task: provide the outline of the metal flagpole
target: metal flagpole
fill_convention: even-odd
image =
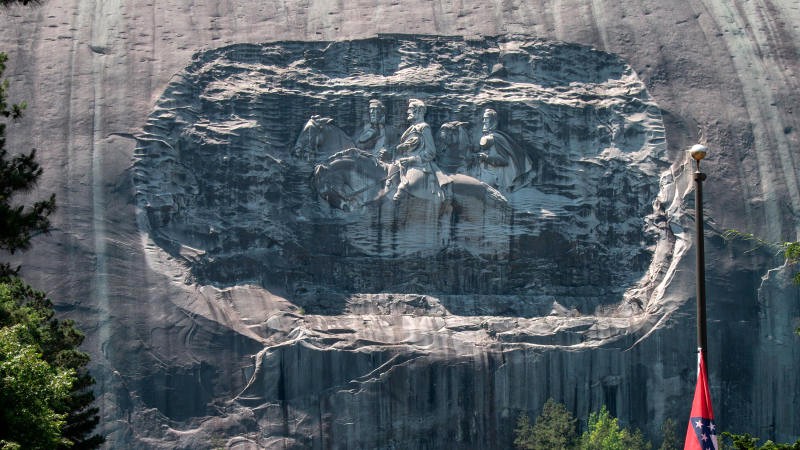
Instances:
[[[697,307],[697,335],[698,353],[702,353],[706,370],[708,370],[708,357],[706,319],[705,272],[704,255],[704,229],[702,184],[706,179],[706,174],[700,171],[700,162],[707,154],[707,147],[700,144],[696,144],[689,151],[691,157],[695,160],[696,168],[694,173],[695,191],[695,214],[696,236],[696,285]]]

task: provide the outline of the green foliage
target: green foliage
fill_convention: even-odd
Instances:
[[[784,256],[788,265],[795,265],[800,259],[800,242],[785,242],[781,244],[783,248]],[[800,272],[794,274],[793,279],[794,283],[800,285]]]
[[[0,328],[0,404],[4,405],[0,417],[0,434],[6,442],[3,446],[18,445],[23,448],[40,449],[50,449],[66,443],[61,433],[66,417],[66,413],[60,413],[69,396],[70,390],[75,378],[73,370],[53,367],[43,359],[25,325],[19,324],[13,326]]]
[[[545,403],[542,412],[532,426],[529,419],[525,414],[518,419],[515,435],[514,445],[520,449],[531,450],[650,450],[652,446],[639,430],[631,431],[626,428],[620,428],[617,418],[613,417],[604,406],[597,412],[590,414],[588,422],[588,429],[578,440],[576,432],[576,421],[563,404],[559,404],[551,399]],[[677,440],[673,433],[670,438],[665,430],[665,443],[661,448],[665,450],[677,449]],[[670,429],[674,429],[674,422],[668,420],[664,426]]]
[[[43,293],[34,290],[15,277],[19,268],[12,269],[8,263],[0,263],[0,328],[14,327],[26,337],[24,354],[30,364],[34,354],[56,371],[67,371],[73,374],[68,396],[50,405],[59,421],[60,443],[46,448],[95,449],[105,441],[103,437],[91,434],[99,421],[98,409],[93,407],[94,395],[91,389],[94,382],[86,368],[90,356],[78,350],[84,336],[75,328],[73,321],[55,319],[52,304]],[[36,161],[34,149],[30,153],[9,157],[5,147],[6,121],[20,118],[25,107],[25,103],[9,104],[7,100],[8,81],[0,82],[0,251],[11,253],[27,249],[33,236],[47,232],[50,228],[48,217],[55,209],[55,197],[28,205],[13,204],[13,196],[32,190],[42,173],[42,169]],[[14,448],[16,441],[7,439],[8,424],[4,422],[0,425],[0,449]],[[7,56],[0,52],[0,78],[4,72]],[[5,6],[11,3],[36,3],[25,1],[0,1],[0,5]],[[22,448],[35,448],[23,443]],[[29,428],[34,430],[37,425],[31,424]]]
[[[4,405],[0,413],[0,449],[32,448],[36,449],[66,448],[72,443],[61,434],[69,415],[68,405],[76,378],[76,369],[83,365],[61,363],[68,353],[55,340],[73,331],[71,324],[60,324],[52,318],[52,308],[45,308],[39,297],[39,304],[16,301],[22,298],[14,293],[22,284],[18,281],[14,284],[0,284],[0,404]],[[27,155],[19,155],[9,158],[5,146],[6,121],[18,119],[25,107],[25,103],[9,104],[7,100],[8,81],[1,81],[0,86],[0,249],[12,253],[29,248],[31,236],[49,230],[48,215],[54,210],[55,202],[53,195],[49,200],[36,202],[30,207],[11,204],[14,194],[30,191],[43,171],[35,161],[35,150]],[[4,281],[18,270],[12,270],[9,264],[4,263],[0,265],[0,280]],[[0,53],[0,77],[4,72],[7,55]],[[13,2],[2,1],[3,7]]]
[[[662,443],[658,450],[679,450],[679,442],[678,437],[675,431],[676,429],[676,424],[674,420],[667,418],[663,423],[661,427],[662,435]]]
[[[719,442],[720,446],[720,450],[800,450],[800,438],[795,443],[789,444],[774,443],[773,441],[769,440],[759,447],[758,444],[759,438],[754,437],[749,434],[735,434],[728,432],[723,432]]]
[[[721,449],[744,450],[755,450],[759,438],[755,438],[748,434],[737,435],[727,432],[723,432],[719,441]]]
[[[542,412],[532,425],[527,415],[520,416],[516,426],[514,444],[516,448],[524,450],[650,450],[652,446],[639,430],[632,431],[626,428],[620,428],[617,418],[612,417],[604,405],[599,412],[590,413],[588,424],[588,430],[581,435],[580,439],[576,439],[576,421],[564,405],[549,399],[544,406]],[[720,450],[800,450],[800,439],[793,443],[780,444],[769,440],[758,446],[759,439],[748,434],[735,434],[724,431],[719,437]],[[675,431],[677,426],[672,419],[666,419],[662,425],[663,440],[659,450],[678,450],[682,446]]]
[[[25,103],[9,104],[7,100],[8,81],[4,80],[0,85],[0,146],[0,250],[12,253],[29,248],[31,238],[36,235],[47,232],[50,228],[48,217],[55,209],[55,196],[51,195],[47,200],[36,201],[31,205],[19,205],[13,203],[13,198],[16,194],[28,192],[34,187],[42,173],[42,169],[36,161],[36,151],[34,150],[27,154],[20,154],[10,157],[5,147],[5,133],[7,125],[5,121],[19,119],[25,107]],[[12,269],[8,263],[2,263],[0,267],[0,277],[17,274],[18,268]],[[4,72],[7,55],[0,53],[0,78]]]
[[[651,444],[645,440],[640,430],[632,432],[626,428],[619,428],[618,419],[611,416],[607,409],[603,406],[600,411],[591,413],[588,422],[588,429],[581,437],[579,448],[581,450],[630,450],[634,449],[643,450],[647,450],[651,449]]]
[[[60,370],[69,370],[73,375],[73,380],[67,397],[54,406],[56,412],[64,416],[64,422],[60,432],[65,441],[59,446],[51,448],[93,449],[99,447],[105,440],[100,436],[91,434],[99,421],[97,408],[93,407],[94,395],[91,389],[94,382],[86,368],[89,361],[89,355],[77,349],[85,338],[70,320],[59,321],[54,316],[53,305],[43,293],[35,290],[18,279],[14,278],[0,284],[0,328],[19,327],[26,337],[26,345],[33,345],[46,363]],[[6,437],[2,432],[2,425],[0,425],[0,440]]]
[[[533,449],[533,427],[527,414],[522,414],[518,419],[516,428],[515,429],[515,435],[514,444],[516,448],[526,450]]]
[[[552,399],[548,399],[544,406],[541,414],[537,417],[534,425],[530,424],[527,415],[521,416],[518,421],[514,443],[517,448],[528,450],[568,450],[574,448],[576,437],[576,420],[563,404],[557,403]]]

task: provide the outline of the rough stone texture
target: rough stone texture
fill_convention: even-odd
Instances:
[[[196,282],[221,286],[254,282],[272,291],[279,289],[308,312],[340,312],[343,300],[355,293],[411,293],[440,295],[452,312],[471,300],[484,306],[485,314],[503,314],[511,303],[515,315],[544,315],[554,302],[591,314],[598,306],[616,303],[650,266],[658,228],[669,221],[662,201],[657,201],[660,172],[669,167],[660,110],[648,97],[644,87],[627,65],[610,55],[580,46],[510,39],[472,40],[435,37],[388,36],[377,39],[331,43],[280,43],[262,46],[236,45],[196,55],[192,64],[167,86],[139,140],[134,178],[139,203],[154,241],[175,257],[186,261]],[[378,97],[387,105],[390,127],[404,128],[406,99],[424,96],[432,129],[453,121],[463,122],[462,152],[470,159],[476,153],[482,110],[490,105],[499,113],[501,128],[533,165],[519,187],[479,188],[477,197],[461,195],[457,186],[444,202],[413,198],[394,201],[373,194],[343,211],[322,201],[312,173],[326,162],[332,169],[341,157],[331,155],[349,146],[334,142],[311,163],[293,155],[294,144],[311,112],[332,116],[350,137],[363,119],[368,99]],[[383,179],[350,180],[333,177],[330,187],[355,191],[384,188]],[[447,143],[437,138],[439,151],[449,153]],[[473,172],[464,164],[446,172]],[[672,186],[671,174],[666,173],[663,187]],[[641,306],[648,298],[629,298]]]
[[[683,150],[702,136],[712,150],[706,169],[711,386],[720,427],[785,440],[799,436],[797,411],[799,343],[791,331],[800,316],[796,288],[787,284],[787,269],[768,253],[744,253],[749,247],[724,243],[718,232],[727,228],[748,229],[770,241],[796,239],[800,196],[796,169],[800,10],[794,1],[752,1],[733,4],[719,0],[603,3],[578,1],[488,2],[216,2],[211,3],[51,1],[36,9],[14,8],[0,12],[0,48],[10,52],[12,95],[31,104],[26,118],[9,132],[12,147],[39,148],[46,175],[39,192],[56,192],[60,206],[55,231],[21,259],[29,279],[52,294],[62,312],[75,318],[88,334],[86,349],[92,352],[104,422],[112,447],[203,448],[228,445],[233,448],[507,448],[518,412],[536,413],[548,396],[564,402],[580,417],[606,403],[621,419],[654,435],[665,416],[684,420],[694,382],[693,263],[691,200]],[[192,264],[203,257],[159,243],[136,195],[137,138],[152,133],[153,112],[192,60],[251,43],[374,39],[380,33],[483,36],[515,34],[593,46],[628,64],[647,89],[649,103],[659,106],[665,131],[668,178],[660,170],[645,173],[651,199],[636,203],[643,224],[645,201],[659,200],[667,222],[656,222],[647,261],[636,264],[629,278],[613,285],[584,284],[610,293],[602,303],[628,305],[626,298],[643,298],[642,307],[570,311],[568,301],[541,316],[539,302],[520,310],[528,295],[523,289],[501,298],[448,298],[443,291],[338,289],[351,295],[318,312],[281,287],[256,276],[216,280],[216,271],[201,275]],[[363,103],[325,113],[354,127]],[[291,114],[283,143],[293,140],[306,109]],[[391,117],[400,120],[405,94],[396,94]],[[581,272],[586,261],[576,260],[569,267]]]

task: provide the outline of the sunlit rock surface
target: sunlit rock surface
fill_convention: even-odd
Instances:
[[[20,259],[28,279],[52,294],[61,312],[75,319],[87,331],[105,431],[113,448],[508,448],[518,413],[536,414],[548,396],[563,402],[581,418],[605,403],[618,417],[656,437],[663,418],[685,421],[694,380],[692,196],[684,149],[702,138],[710,148],[706,194],[711,388],[718,422],[724,428],[787,441],[798,436],[796,367],[799,361],[797,288],[787,283],[790,271],[768,252],[722,241],[720,231],[741,228],[773,241],[797,239],[797,135],[799,11],[793,2],[614,2],[398,2],[353,1],[342,7],[326,2],[97,2],[52,0],[35,9],[14,8],[0,12],[0,44],[10,55],[11,98],[29,101],[26,119],[8,130],[11,148],[37,147],[46,172],[38,191],[57,193],[59,205],[54,231]],[[385,206],[337,210],[315,196],[306,177],[314,167],[293,161],[290,150],[311,113],[327,116],[350,136],[364,123],[368,99],[379,98],[388,106],[387,122],[403,131],[406,102],[412,95],[430,102],[427,119],[436,132],[444,121],[465,121],[473,147],[479,138],[482,108],[498,110],[499,130],[530,151],[535,170],[526,186],[503,194],[512,211],[467,232],[500,231],[509,241],[466,239],[423,214],[419,233],[374,218]],[[351,68],[374,65],[375,57],[350,58],[378,43],[386,49],[385,66],[356,74]],[[413,247],[433,229],[446,232],[423,249]],[[471,65],[455,63],[447,48],[476,57]],[[251,56],[270,49],[282,51],[285,60]],[[382,246],[393,233],[400,246]]]
[[[192,64],[167,87],[138,140],[133,178],[143,228],[160,248],[151,257],[181,261],[192,283],[215,286],[226,303],[186,304],[186,310],[235,329],[247,327],[248,335],[266,344],[244,375],[248,383],[223,408],[227,415],[251,411],[254,420],[242,437],[262,446],[266,435],[284,438],[302,447],[383,448],[435,447],[454,434],[457,447],[491,446],[491,436],[508,427],[520,410],[509,393],[494,392],[497,383],[512,383],[524,359],[517,361],[517,348],[593,347],[647,329],[661,317],[659,283],[675,269],[660,267],[683,243],[666,224],[680,218],[675,199],[676,182],[664,157],[666,146],[661,113],[631,69],[619,58],[587,47],[515,38],[472,40],[453,38],[394,36],[360,41],[237,45],[197,54]],[[340,158],[341,146],[320,144],[311,162],[296,155],[295,143],[331,137],[299,137],[311,112],[333,117],[350,136],[364,119],[369,99],[378,98],[387,106],[387,126],[404,127],[406,99],[424,96],[431,127],[456,121],[466,124],[460,146],[467,161],[477,152],[480,117],[486,107],[494,108],[508,137],[532,163],[519,186],[497,186],[498,206],[485,197],[463,199],[454,194],[440,205],[408,196],[397,200],[379,196],[346,208],[325,201],[314,182],[315,167]],[[283,310],[253,308],[253,299],[228,285],[253,285],[248,291],[281,294]],[[381,405],[397,383],[407,399],[387,413]],[[201,426],[198,433],[243,433]],[[448,172],[472,173],[467,163]],[[438,137],[440,154],[449,150],[444,138]]]

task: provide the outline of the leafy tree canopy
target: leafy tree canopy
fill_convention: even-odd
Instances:
[[[14,448],[49,449],[68,444],[61,431],[66,422],[67,414],[64,407],[68,401],[71,389],[76,379],[74,370],[51,365],[45,360],[37,343],[36,336],[39,332],[37,324],[43,320],[34,309],[17,306],[11,297],[8,285],[0,284],[0,312],[6,317],[21,320],[13,325],[0,327],[0,404],[4,405],[0,413],[0,437],[3,447]]]
[[[720,445],[720,450],[800,450],[800,439],[793,443],[781,444],[769,440],[760,446],[758,446],[759,439],[748,434],[735,434],[728,432],[723,432],[721,436]]]
[[[70,372],[70,382],[66,397],[55,400],[49,404],[59,423],[59,432],[62,439],[59,444],[44,447],[51,448],[93,449],[104,443],[104,437],[91,434],[99,421],[97,408],[92,406],[94,395],[91,388],[94,383],[86,368],[89,361],[89,355],[77,349],[85,338],[71,320],[59,320],[55,318],[52,303],[43,293],[35,290],[16,277],[0,283],[0,330],[15,329],[14,335],[30,355],[35,355],[58,373]],[[16,426],[5,428],[6,421],[0,424],[0,439],[7,439],[6,430],[21,428]]]
[[[514,444],[520,449],[531,450],[568,450],[574,448],[576,437],[576,420],[563,404],[556,402],[552,399],[548,399],[544,406],[541,414],[536,419],[532,427],[526,414],[521,416],[518,422]]]
[[[532,426],[526,414],[519,418],[515,432],[514,444],[518,449],[531,450],[647,450],[652,448],[651,443],[647,441],[639,430],[633,432],[626,428],[620,428],[618,420],[612,416],[604,406],[600,411],[590,414],[588,422],[588,430],[578,438],[576,431],[576,420],[563,404],[559,404],[550,399],[545,404],[541,413]],[[668,442],[666,448],[671,450],[673,443]]]
[[[620,428],[617,418],[613,417],[608,411],[604,405],[599,412],[594,412],[590,414],[588,424],[588,430],[581,436],[579,450],[627,450],[634,449],[647,450],[651,449],[651,444],[646,441],[642,433],[638,430],[632,432],[626,428]]]
[[[661,427],[662,435],[662,443],[658,450],[679,450],[679,442],[678,437],[675,431],[676,427],[675,421],[669,418],[663,422]]]
[[[99,421],[97,408],[92,407],[94,395],[91,389],[94,381],[86,369],[90,357],[78,349],[84,337],[70,320],[59,321],[54,316],[53,305],[44,294],[33,289],[15,277],[18,268],[12,269],[8,263],[0,263],[0,327],[2,331],[0,404],[4,405],[0,418],[0,448],[94,449],[104,442],[104,437],[91,434]],[[8,81],[0,82],[0,251],[11,253],[29,248],[32,236],[49,231],[50,225],[48,217],[55,209],[55,197],[29,205],[13,203],[15,194],[31,191],[43,171],[35,159],[35,152],[8,157],[5,136],[8,121],[19,118],[25,107],[24,103],[10,105],[7,100]],[[0,52],[0,78],[8,57]],[[4,1],[0,6],[16,3],[30,3]]]

